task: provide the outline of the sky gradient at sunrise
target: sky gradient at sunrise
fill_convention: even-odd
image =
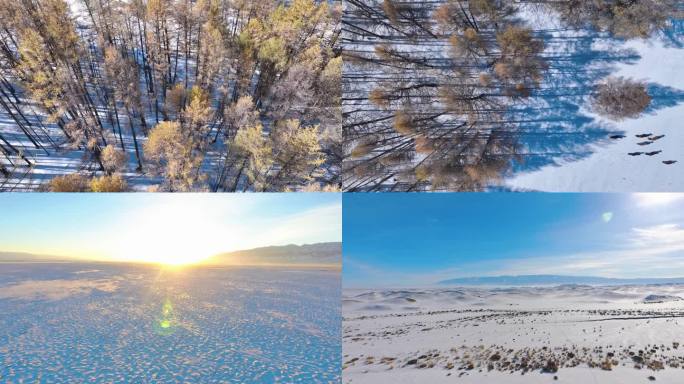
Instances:
[[[341,201],[340,194],[226,194],[220,195],[198,194],[101,194],[5,194],[0,197],[0,252],[8,253],[17,252],[97,260],[140,261],[178,263],[194,262],[219,253],[264,246],[341,241]]]

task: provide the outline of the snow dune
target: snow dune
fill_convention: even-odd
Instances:
[[[659,382],[679,383],[684,372],[684,344],[681,331],[684,324],[684,302],[678,299],[684,295],[684,285],[598,286],[566,285],[554,287],[470,288],[388,290],[345,290],[343,297],[343,383],[395,382],[400,383],[428,382],[499,383],[538,383],[561,382],[636,383],[649,381],[649,375]]]

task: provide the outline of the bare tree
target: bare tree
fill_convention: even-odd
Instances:
[[[628,118],[636,118],[643,113],[650,104],[651,98],[649,94],[645,83],[619,77],[609,77],[601,83],[597,85],[596,90],[593,96],[592,104],[595,111],[600,114],[614,120],[622,120]]]

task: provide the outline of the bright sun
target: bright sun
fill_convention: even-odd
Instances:
[[[198,263],[221,251],[216,247],[216,238],[210,227],[205,224],[200,211],[189,207],[184,208],[177,205],[173,206],[160,205],[143,210],[130,220],[130,224],[120,232],[112,235],[111,257],[124,261],[134,261],[158,263],[177,266]]]

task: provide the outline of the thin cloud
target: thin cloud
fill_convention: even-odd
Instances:
[[[664,206],[680,202],[684,202],[684,194],[680,193],[635,193],[633,196],[639,206],[644,207]]]
[[[572,275],[585,275],[607,277],[636,278],[641,277],[684,277],[684,228],[676,222],[658,225],[632,228],[618,237],[619,241],[614,247],[602,250],[541,256],[534,256],[511,259],[491,259],[479,262],[461,263],[454,267],[432,272],[423,273],[396,271],[367,264],[345,255],[345,285],[352,286],[372,282],[372,286],[405,286],[430,285],[450,278],[479,276],[545,274]]]
[[[639,245],[650,246],[664,244],[684,244],[684,230],[677,224],[664,224],[643,228],[633,228],[633,231],[636,236],[634,240],[635,244]]]
[[[314,208],[307,211],[284,218],[280,218],[277,222],[273,222],[273,226],[268,230],[264,236],[273,244],[282,244],[293,243],[341,241],[342,225],[342,210],[341,203],[335,203]]]
[[[661,276],[677,277],[684,276],[684,230],[677,224],[663,224],[654,226],[639,228],[633,228],[630,234],[625,237],[623,245],[609,250],[539,257],[501,261],[501,268],[497,269],[494,274],[561,274],[565,275],[580,274],[609,277],[652,277],[656,272]]]

